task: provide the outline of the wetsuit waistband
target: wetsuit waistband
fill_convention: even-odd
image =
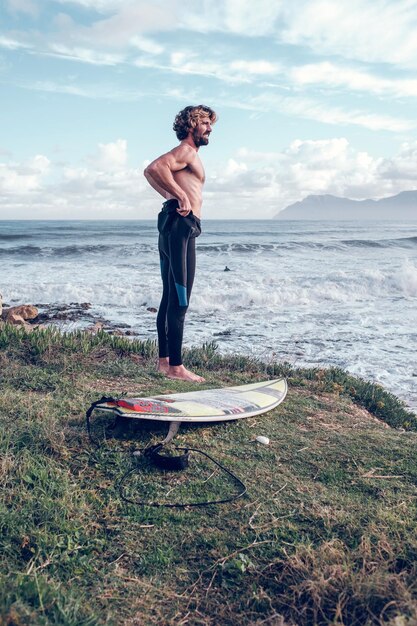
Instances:
[[[174,199],[169,199],[165,201],[162,205],[162,209],[161,210],[165,213],[172,213],[176,212],[177,208],[179,207],[179,203],[177,199],[173,198]],[[192,211],[188,214],[187,218],[192,218],[199,224],[197,225],[201,225],[201,221]]]

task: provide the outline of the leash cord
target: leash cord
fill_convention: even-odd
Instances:
[[[97,439],[93,437],[91,430],[91,422],[90,418],[95,408],[100,404],[107,402],[116,402],[115,398],[112,397],[102,396],[102,398],[92,403],[86,413],[86,426],[88,435],[91,443],[96,446],[97,449],[100,448],[100,443]]]
[[[195,448],[182,448],[180,447],[175,450],[181,450],[197,452],[210,460],[224,472],[228,474],[240,487],[240,490],[238,494],[228,498],[209,501],[194,502],[186,503],[182,502],[172,503],[148,502],[141,500],[134,500],[126,496],[124,490],[126,481],[131,475],[140,471],[140,468],[132,468],[125,473],[118,482],[119,494],[122,500],[130,504],[141,506],[173,508],[178,508],[199,507],[211,505],[229,503],[243,496],[247,491],[246,486],[241,479],[206,452]]]

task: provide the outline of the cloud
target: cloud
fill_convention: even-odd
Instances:
[[[123,139],[119,139],[114,142],[105,144],[101,143],[98,144],[99,151],[98,156],[93,160],[99,170],[111,171],[116,169],[118,170],[123,168],[126,166],[128,157],[127,152],[127,141]]]
[[[331,62],[326,61],[321,63],[311,64],[295,67],[289,72],[289,76],[292,81],[300,85],[319,85],[320,87],[341,88],[375,94],[376,95],[389,95],[397,97],[409,96],[412,97],[417,97],[417,79],[399,79],[383,78],[370,73],[353,68],[337,65]]]
[[[168,60],[164,62],[148,56],[136,59],[134,63],[138,68],[144,68],[161,70],[167,73],[174,73],[182,75],[187,75],[187,74],[211,78],[231,84],[238,83],[251,83],[262,77],[279,74],[282,70],[281,64],[271,62],[263,59],[251,60],[240,59],[222,60],[212,60],[207,55],[203,58],[192,50],[184,49],[178,49],[171,53]]]
[[[279,65],[265,60],[241,60],[220,61],[214,62],[207,59],[203,60],[192,53],[182,51],[171,54],[171,59],[170,70],[179,73],[186,73],[212,77],[216,79],[230,83],[250,83],[260,76],[267,76],[278,73],[281,69]],[[195,60],[190,60],[194,56]]]
[[[226,206],[231,214],[239,212],[241,217],[271,217],[280,209],[310,194],[333,193],[343,195],[349,188],[361,186],[363,191],[369,190],[374,179],[377,164],[367,153],[356,153],[345,138],[336,138],[331,140],[311,141],[295,140],[283,151],[272,153],[253,152],[247,148],[238,149],[237,159],[231,159],[210,176],[207,187],[210,195],[207,208],[214,213],[216,205]]]
[[[404,189],[417,186],[417,141],[412,142],[406,142],[402,144],[399,152],[396,156],[382,160],[380,164],[378,173],[381,179],[388,181],[392,181],[393,185],[400,186]]]
[[[127,164],[127,140],[118,139],[113,142],[98,144],[95,155],[84,159],[85,165],[73,164],[62,165],[51,161],[44,155],[37,155],[27,161],[20,163],[5,158],[0,161],[0,202],[2,219],[92,219],[121,218],[142,219],[154,217],[160,204],[157,194],[149,187],[143,176],[143,166],[132,168]]]
[[[372,130],[382,130],[396,132],[402,132],[415,128],[416,122],[386,115],[358,110],[346,110],[339,107],[333,107],[325,102],[321,102],[312,98],[305,98],[293,96],[283,96],[268,92],[263,92],[247,101],[256,109],[266,111],[278,111],[295,116],[314,120],[333,125],[353,125],[362,127]]]
[[[353,59],[368,62],[397,64],[409,68],[417,68],[417,39],[415,35],[417,23],[417,4],[408,0],[398,0],[392,3],[385,0],[374,0],[370,2],[366,0],[340,0],[336,3],[331,0],[304,0],[293,4],[286,4],[282,30],[277,34],[280,40],[288,44],[308,46],[317,55],[338,55],[348,59]]]
[[[392,2],[385,0],[337,0],[298,0],[295,4],[281,0],[226,0],[206,0],[197,4],[194,0],[161,0],[157,3],[147,0],[54,0],[61,5],[76,5],[97,11],[100,16],[88,27],[79,27],[79,33],[85,42],[107,45],[126,45],[129,39],[139,34],[167,32],[184,29],[197,33],[209,34],[218,32],[251,38],[260,37],[269,37],[279,43],[308,47],[316,55],[330,55],[367,62],[397,64],[411,69],[417,67],[417,40],[415,36],[417,24],[417,5],[409,0],[399,0]]]
[[[122,63],[125,59],[124,55],[98,51],[86,48],[76,47],[71,48],[65,45],[52,43],[49,47],[49,56],[62,57],[66,59],[94,65],[114,66]]]
[[[282,12],[283,0],[259,0],[254,4],[252,0],[206,0],[202,3],[197,3],[193,0],[160,0],[157,4],[151,0],[54,0],[60,5],[75,5],[94,10],[107,18],[97,20],[89,32],[94,35],[107,30],[112,26],[117,32],[134,27],[138,33],[149,32],[159,32],[182,28],[201,33],[206,33],[219,31],[245,35],[251,37],[273,34],[276,22]]]
[[[275,75],[282,70],[281,65],[265,60],[259,59],[261,60],[243,60],[233,61],[229,63],[229,67],[231,71],[235,71],[242,74],[247,74],[255,76],[260,76]]]
[[[189,0],[160,0],[156,2],[149,0],[54,0],[55,5],[68,8],[69,12],[74,5],[97,13],[89,16],[89,24],[79,16],[78,23],[67,22],[60,34],[62,45],[98,50],[103,52],[122,47],[125,53],[132,44],[148,54],[156,55],[161,53],[162,44],[155,40],[160,33],[174,33],[185,29],[194,33],[206,35],[217,33],[236,35],[252,40],[256,38],[270,38],[271,57],[279,52],[278,44],[307,47],[317,56],[326,55],[369,63],[387,63],[411,69],[417,68],[417,4],[408,0],[398,0],[394,3],[387,0],[338,0],[299,0],[296,4],[277,0],[211,0],[200,3]],[[13,11],[34,12],[39,5],[32,0],[6,0]],[[154,34],[154,39],[144,36]]]
[[[140,101],[146,98],[157,99],[163,98],[183,102],[197,101],[200,97],[200,91],[191,89],[167,87],[156,85],[154,89],[135,88],[131,88],[113,84],[90,82],[87,84],[80,84],[63,82],[47,81],[19,81],[15,83],[19,88],[49,93],[59,93],[88,99],[107,100],[117,102],[135,102]]]
[[[23,82],[19,84],[20,88],[50,93],[60,93],[95,99],[96,98],[106,97],[105,93],[103,93],[103,86],[91,85],[87,87],[66,84],[49,81],[37,81],[33,82]],[[113,92],[110,96],[114,97]]]
[[[181,15],[181,22],[184,27],[194,31],[201,32],[220,31],[252,37],[270,35],[274,33],[276,26],[276,22],[282,13],[282,7],[285,3],[281,0],[259,0],[255,3],[251,0],[210,0],[197,4],[191,0],[189,0],[183,4],[183,11]]]
[[[146,37],[136,35],[129,40],[129,44],[135,48],[143,52],[153,55],[159,55],[163,53],[165,49],[162,45],[151,39]]]
[[[4,163],[0,163],[0,193],[21,195],[41,188],[44,177],[49,173],[50,161],[46,156],[41,155],[37,155],[25,163],[18,163],[12,162]]]
[[[98,99],[109,100],[119,102],[130,102],[140,100],[147,96],[165,96],[162,92],[128,89],[121,88],[115,85],[102,83],[96,83],[92,82],[87,85],[83,84],[73,84],[61,83],[50,81],[38,81],[21,82],[17,83],[20,88],[49,93],[58,93],[90,99]],[[166,97],[170,97],[168,93]]]
[[[22,42],[15,39],[10,38],[6,36],[0,36],[0,47],[10,50],[26,49],[30,49],[31,45]]]
[[[295,140],[284,153],[284,158],[280,166],[286,168],[288,187],[301,191],[302,197],[311,193],[329,193],[340,195],[367,197],[367,194],[375,192],[373,186],[379,161],[374,159],[367,152],[357,152],[351,148],[346,138],[337,138],[329,140]]]
[[[113,14],[96,21],[90,26],[78,27],[73,36],[91,45],[98,44],[113,47],[126,46],[132,38],[154,31],[169,31],[177,26],[177,18],[175,12],[175,3],[160,3],[143,2],[130,2],[120,3],[117,11]]]

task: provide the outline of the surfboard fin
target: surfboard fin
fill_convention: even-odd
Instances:
[[[189,453],[187,449],[183,454],[177,455],[168,455],[161,453],[165,446],[170,443],[178,431],[181,423],[180,421],[172,421],[170,424],[168,433],[164,440],[161,442],[148,447],[143,451],[143,456],[147,457],[152,463],[161,469],[170,470],[181,470],[188,467]]]
[[[170,421],[169,429],[168,433],[166,437],[161,443],[163,446],[166,445],[172,441],[172,440],[178,432],[179,428],[181,424],[181,421],[172,421],[171,423]]]

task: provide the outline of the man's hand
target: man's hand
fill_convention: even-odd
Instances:
[[[192,210],[190,202],[187,196],[183,196],[185,197],[181,199],[178,199],[179,205],[177,209],[177,211],[181,216],[186,217],[191,211]]]

